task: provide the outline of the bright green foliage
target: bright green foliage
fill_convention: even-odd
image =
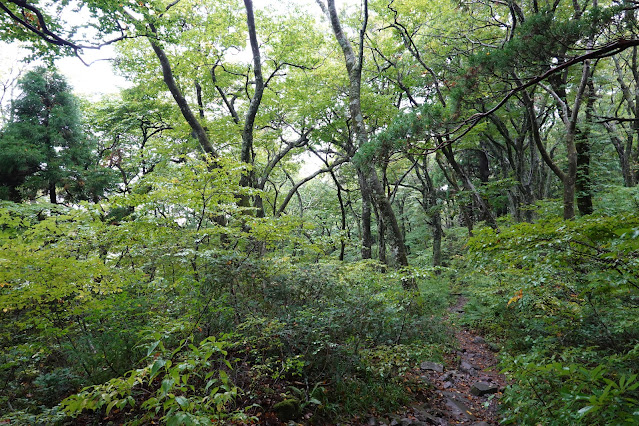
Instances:
[[[566,424],[593,425],[626,424],[635,424],[639,418],[636,407],[639,403],[639,384],[636,373],[619,373],[619,366],[636,364],[639,346],[623,357],[607,360],[593,368],[583,362],[595,354],[587,349],[563,353],[558,357],[549,359],[536,351],[514,357],[505,356],[502,363],[513,382],[502,400],[508,408],[504,424],[531,423],[544,419],[545,424],[559,425]],[[595,362],[596,358],[587,361]]]
[[[139,278],[137,274],[121,274],[107,265],[104,250],[100,247],[99,236],[104,230],[104,224],[92,221],[86,212],[49,205],[19,205],[4,203],[0,212],[1,229],[0,238],[0,307],[3,326],[0,338],[2,366],[0,372],[6,385],[3,397],[9,398],[14,407],[23,408],[32,397],[44,405],[55,405],[60,398],[74,391],[83,383],[103,380],[130,363],[137,332],[131,326],[143,324],[145,306],[129,291]]]
[[[237,395],[239,389],[230,382],[228,371],[232,368],[230,362],[225,359],[227,343],[209,337],[196,346],[184,339],[175,350],[167,350],[161,341],[155,341],[148,347],[145,361],[149,364],[144,368],[131,371],[122,377],[113,379],[103,384],[84,389],[78,393],[62,401],[61,405],[66,413],[74,417],[86,410],[99,410],[104,408],[104,414],[108,417],[118,411],[128,417],[135,413],[135,420],[126,424],[143,424],[159,416],[163,423],[169,425],[211,425],[213,420],[238,420],[247,417],[240,413],[229,413],[229,408]]]
[[[130,190],[131,181],[152,171],[161,160],[168,144],[173,143],[183,144],[183,138],[177,138],[182,130],[170,133],[174,128],[174,112],[169,104],[160,100],[138,87],[123,91],[118,98],[105,100],[85,106],[86,123],[96,140],[97,149],[102,165],[118,172],[125,192]]]

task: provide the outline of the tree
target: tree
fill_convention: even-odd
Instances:
[[[176,141],[176,136],[170,133],[176,120],[172,115],[173,107],[168,101],[146,94],[140,86],[123,91],[117,99],[106,99],[92,105],[85,110],[88,130],[97,137],[97,156],[105,166],[119,173],[120,188],[121,192],[130,192],[132,182],[151,172],[167,153],[163,149],[163,145],[182,145]],[[184,132],[177,131],[178,136]]]
[[[110,184],[108,174],[100,174],[99,166],[92,161],[92,152],[89,141],[82,129],[78,103],[65,79],[54,70],[44,67],[39,67],[23,75],[18,87],[22,92],[13,103],[13,116],[0,135],[0,185],[2,189],[1,197],[16,202],[35,198],[41,190],[48,192],[50,203],[58,203],[58,188],[62,188],[66,193],[63,198],[95,199]],[[87,184],[91,177],[97,186]]]
[[[326,4],[318,1],[319,5],[329,20],[336,39],[343,53],[349,80],[349,111],[354,141],[351,141],[348,153],[350,157],[355,157],[358,149],[366,145],[369,141],[369,135],[361,108],[361,96],[362,68],[364,57],[364,41],[368,19],[368,3],[364,1],[364,18],[359,34],[359,47],[357,57],[350,42],[344,32],[337,13],[334,0],[328,0]],[[405,246],[397,220],[391,205],[385,193],[374,165],[367,159],[361,159],[356,162],[364,205],[368,199],[376,204],[380,214],[389,228],[390,240],[391,247],[397,262],[400,266],[409,266]],[[362,211],[368,216],[367,220],[370,224],[370,212]]]

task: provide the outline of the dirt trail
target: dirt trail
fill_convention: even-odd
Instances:
[[[447,370],[442,374],[429,373],[436,388],[434,403],[445,404],[448,424],[476,425],[481,424],[497,425],[497,409],[499,397],[506,384],[505,377],[499,373],[496,367],[497,361],[494,350],[495,346],[486,342],[484,338],[471,330],[463,329],[455,331],[455,336],[459,349],[454,353],[449,355],[446,360]],[[451,313],[451,321],[456,316],[462,315],[467,300],[460,295],[455,306],[449,309]]]
[[[486,426],[498,424],[497,411],[498,401],[502,391],[506,384],[504,376],[498,373],[496,368],[497,360],[493,351],[496,347],[485,341],[482,337],[470,330],[462,329],[455,331],[455,339],[459,349],[446,357],[444,364],[424,362],[420,365],[421,377],[426,388],[423,392],[429,397],[427,402],[407,407],[403,412],[378,418],[370,417],[367,424],[371,426],[383,426],[464,425]],[[449,318],[454,324],[457,317],[463,314],[466,299],[460,295],[455,306],[450,308]]]

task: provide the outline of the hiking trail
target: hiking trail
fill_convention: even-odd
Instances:
[[[498,424],[497,408],[499,398],[506,384],[505,377],[496,370],[497,361],[494,351],[498,351],[498,347],[486,341],[483,337],[471,330],[455,328],[455,324],[462,313],[468,299],[457,293],[457,303],[449,309],[448,319],[452,324],[457,349],[447,354],[444,363],[422,362],[418,373],[424,385],[423,392],[427,397],[425,402],[414,404],[397,413],[376,417],[371,417],[362,424],[372,426],[416,426],[437,425],[442,426],[457,425],[485,426]]]

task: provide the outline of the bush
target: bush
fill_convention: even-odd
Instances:
[[[502,366],[514,382],[505,392],[505,419],[509,422],[556,424],[617,424],[637,422],[637,348],[639,343],[639,217],[633,214],[620,214],[612,217],[586,217],[568,221],[550,218],[538,224],[523,223],[504,229],[498,235],[489,229],[479,230],[469,242],[469,257],[474,268],[467,278],[473,285],[468,288],[474,293],[467,307],[466,321],[487,330],[502,339],[508,355],[502,355]]]

